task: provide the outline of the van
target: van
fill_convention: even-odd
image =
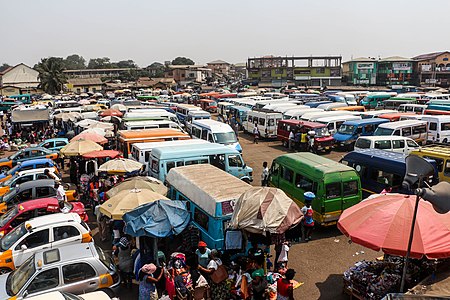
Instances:
[[[233,103],[223,101],[218,103],[218,114],[223,118],[228,119],[230,107],[234,105]]]
[[[349,149],[353,149],[354,144],[359,136],[369,136],[373,135],[375,131],[380,124],[386,123],[390,122],[386,119],[372,118],[371,119],[367,119],[348,121],[344,122],[333,136],[338,146]]]
[[[320,118],[334,116],[338,116],[353,115],[352,112],[342,111],[323,111],[321,112],[310,112],[303,114],[300,118],[301,120],[310,121],[314,121]]]
[[[417,100],[414,98],[408,98],[392,97],[378,104],[377,108],[388,109],[398,109],[400,105],[405,104],[417,104]]]
[[[344,115],[342,116],[331,116],[319,118],[314,121],[320,123],[327,125],[326,126],[330,134],[334,134],[338,129],[343,122],[347,121],[356,120],[360,120],[361,118],[360,116],[352,115]]]
[[[152,149],[150,163],[150,170],[151,176],[164,182],[167,174],[171,168],[180,166],[198,164],[211,164],[244,181],[249,182],[253,180],[252,175],[253,169],[246,165],[241,154],[236,150],[220,144],[209,143],[207,144],[183,145],[179,146],[157,147]]]
[[[291,119],[293,120],[282,120],[278,122],[277,136],[278,140],[282,141],[283,145],[288,148],[289,142],[289,137],[291,130],[298,131],[303,128],[305,128],[307,132],[311,131],[315,131],[314,142],[312,149],[311,149],[314,153],[320,151],[330,152],[334,144],[334,140],[325,125],[320,123]]]
[[[319,105],[326,104],[334,103],[331,101],[324,100],[322,101],[313,101],[305,103],[305,105],[310,107],[311,108],[317,108]]]
[[[261,137],[266,138],[276,138],[277,134],[277,125],[278,121],[282,119],[282,114],[273,112],[259,111],[249,111],[247,115],[247,120],[244,124],[243,132],[247,132],[252,133],[255,126],[257,126]]]
[[[359,112],[365,112],[366,110],[364,106],[358,106],[354,105],[356,106],[350,106],[336,107],[331,110],[338,111],[342,111]]]
[[[146,121],[135,121],[125,122],[121,123],[121,130],[139,130],[144,129],[163,128],[170,128],[177,129],[181,131],[182,131],[182,128],[176,123],[172,121],[166,120],[150,120]]]
[[[412,113],[403,113],[397,112],[395,113],[390,113],[379,115],[378,118],[386,119],[390,121],[391,122],[395,122],[401,120],[402,118],[404,119],[408,117],[409,116],[417,116],[416,114]]]
[[[392,113],[396,113],[399,111],[395,110],[373,110],[371,111],[362,112],[359,114],[362,118],[363,119],[378,118],[380,115]]]
[[[398,153],[376,149],[363,149],[358,151],[353,151],[347,154],[342,158],[341,163],[353,168],[359,173],[362,185],[363,198],[366,198],[372,194],[378,194],[389,185],[393,188],[393,192],[406,194],[410,194],[411,190],[404,190],[402,187],[403,180],[406,172],[406,165],[405,161],[406,155]],[[429,159],[426,161],[430,162],[436,169],[436,162]],[[437,182],[437,171],[433,177],[432,182]]]
[[[250,110],[252,109],[245,106],[238,106],[234,105],[230,107],[230,117],[233,118],[233,116],[235,121],[238,125],[240,130],[241,129],[243,128],[244,121],[245,123],[247,120],[247,115]]]
[[[367,108],[375,108],[377,107],[379,103],[392,97],[392,94],[388,93],[373,93],[369,94],[360,101],[360,104],[366,107]]]
[[[42,159],[33,159],[25,161],[19,163],[14,167],[5,173],[1,174],[0,175],[0,182],[3,182],[9,179],[17,173],[21,171],[37,169],[42,168],[54,168],[56,173],[60,175],[60,173],[56,164],[52,159],[44,158],[40,158]]]
[[[245,192],[252,187],[243,181],[211,165],[190,165],[192,166],[177,167],[170,170],[166,178],[169,189],[168,197],[173,200],[181,200],[187,202],[187,207],[191,216],[191,224],[199,230],[201,240],[206,242],[209,248],[219,249],[220,250],[224,249],[224,236],[234,210],[234,205],[238,198]]]
[[[421,157],[427,159],[431,159],[436,161],[437,169],[440,181],[445,181],[450,182],[450,145],[437,144],[435,145],[428,145],[420,148],[410,153]]]
[[[235,131],[231,127],[230,125],[214,120],[197,120],[192,123],[192,137],[208,141],[212,143],[216,143],[224,145],[236,150],[242,153],[242,148],[237,139]]]
[[[425,110],[427,109],[427,105],[415,104],[402,104],[398,107],[398,111],[401,112],[406,112],[418,114],[420,115],[424,114]]]
[[[184,124],[187,117],[190,111],[195,111],[202,110],[200,107],[189,104],[178,104],[176,107],[176,115],[180,122],[180,123]]]
[[[450,142],[450,115],[445,116],[441,116],[423,115],[420,119],[428,122],[428,142],[437,143],[446,143]]]
[[[313,219],[319,224],[325,226],[335,224],[344,210],[360,202],[361,200],[361,184],[358,173],[352,168],[326,158],[310,153],[305,152],[282,155],[273,160],[270,171],[269,186],[280,188],[301,207],[305,204],[303,193],[308,192],[312,192],[317,196],[311,204],[314,211]]]
[[[335,102],[344,102],[349,106],[356,106],[357,104],[357,99],[359,99],[359,97],[357,97],[357,95],[347,92],[339,92],[334,95],[339,97],[337,101]],[[340,100],[344,97],[344,101]],[[329,97],[332,96],[331,94]]]
[[[291,119],[299,120],[301,117],[303,115],[310,112],[319,112],[323,111],[323,109],[313,108],[309,108],[307,109],[292,109],[287,111],[283,113],[283,118],[284,120]]]
[[[317,106],[317,108],[322,109],[325,111],[332,111],[336,108],[340,108],[347,107],[349,106],[345,103],[340,102],[336,102],[334,103],[322,104]]]
[[[415,141],[410,138],[406,137],[396,136],[368,136],[366,137],[359,137],[356,142],[354,148],[355,151],[363,149],[377,149],[394,152],[402,153],[408,155],[411,151],[419,149],[420,147]]]
[[[404,120],[402,121],[392,122],[385,124],[380,124],[373,134],[376,136],[387,136],[392,135],[397,136],[410,137],[418,143],[422,145],[426,144],[427,138],[427,122],[418,120]]]

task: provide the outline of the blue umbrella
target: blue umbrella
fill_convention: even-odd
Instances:
[[[123,219],[126,225],[125,230],[126,233],[132,236],[146,236],[156,238],[161,238],[179,234],[186,228],[190,220],[190,216],[188,211],[184,202],[180,201],[164,200],[159,200],[142,205],[131,211],[124,214]]]

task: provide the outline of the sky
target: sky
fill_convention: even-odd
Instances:
[[[358,57],[386,57],[395,55],[409,57],[430,52],[450,50],[450,41],[448,37],[450,4],[449,0],[299,0],[136,0],[12,0],[0,0],[0,17],[2,37],[0,45],[0,64],[5,63],[12,65],[22,62],[32,66],[42,58],[51,56],[64,57],[73,54],[79,54],[85,58],[108,57],[113,61],[132,59],[142,68],[156,61],[163,62],[179,56],[189,57],[200,65],[213,60],[220,59],[233,63],[246,62],[247,58],[264,55],[297,56],[324,55],[342,55],[344,61]]]

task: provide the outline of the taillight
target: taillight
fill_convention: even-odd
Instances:
[[[117,272],[113,272],[111,275],[112,279],[114,284],[119,282],[120,278],[118,273]]]

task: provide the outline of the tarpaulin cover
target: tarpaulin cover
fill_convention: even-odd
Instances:
[[[387,194],[363,201],[345,210],[338,221],[338,229],[356,243],[377,251],[381,250],[387,254],[405,256],[409,238],[416,196],[397,194]],[[450,213],[444,214],[437,213],[433,208],[432,204],[424,200],[420,200],[418,210],[411,252],[411,257],[416,258],[422,258],[424,255],[430,259],[437,259],[450,257]]]
[[[291,227],[296,225],[302,220],[303,215],[298,205],[287,196],[283,191],[276,188],[264,187],[255,187],[242,194],[237,201],[231,221],[231,227],[234,229],[244,229],[250,232],[257,233],[269,232],[272,233],[283,233]]]
[[[16,109],[12,111],[11,119],[13,123],[35,122],[40,122],[49,121],[50,117],[49,116],[49,110],[47,109]]]
[[[124,232],[132,236],[144,236],[160,238],[167,237],[181,233],[188,225],[190,221],[190,215],[187,210],[184,202],[176,200],[157,200],[157,201],[143,205],[123,215],[123,219],[126,225]]]

